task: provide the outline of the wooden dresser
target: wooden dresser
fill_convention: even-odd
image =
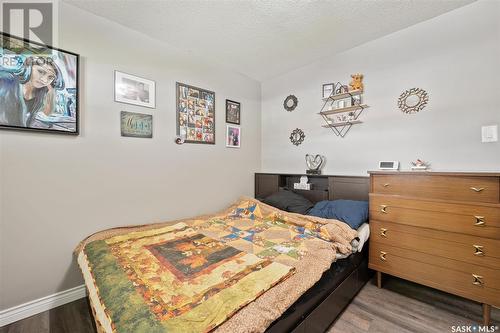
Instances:
[[[500,307],[500,173],[455,173],[433,172],[378,172],[370,172],[370,250],[369,267],[377,271],[377,283],[380,289],[382,273],[393,275],[483,303],[483,312],[484,324],[488,326],[490,319],[491,305]]]

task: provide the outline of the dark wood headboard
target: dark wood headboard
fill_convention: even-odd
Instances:
[[[293,190],[293,184],[300,182],[301,174],[285,174],[263,173],[255,173],[255,198],[260,199],[264,198],[276,192],[281,188],[288,188],[307,198],[314,203],[324,200],[346,199],[351,200],[368,200],[368,196],[370,185],[370,181],[369,177],[357,176],[316,175],[307,175],[308,181],[312,186],[312,190]]]

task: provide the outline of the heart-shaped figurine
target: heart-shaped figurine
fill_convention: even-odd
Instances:
[[[306,165],[309,170],[319,171],[323,165],[325,160],[325,157],[321,155],[318,154],[314,156],[312,155],[306,154],[305,158],[306,162]]]

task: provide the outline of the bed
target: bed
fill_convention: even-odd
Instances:
[[[335,261],[338,255],[350,255],[357,233],[343,222],[284,212],[252,198],[243,198],[229,208],[217,214],[168,223],[111,229],[94,234],[80,243],[75,252],[86,283],[98,332],[251,332],[324,331],[367,278],[368,271],[363,269],[366,254],[362,252]]]
[[[366,243],[361,252],[354,253],[343,259],[339,259],[331,265],[330,269],[325,272],[319,281],[295,302],[283,315],[270,325],[266,332],[273,333],[284,332],[305,333],[325,332],[361,289],[370,279],[373,275],[372,271],[368,269],[368,247]],[[294,190],[314,203],[324,200],[336,200],[340,199],[368,201],[369,186],[370,188],[369,177],[355,176],[321,175],[308,175],[308,181],[312,186],[312,190],[308,191],[300,190]],[[300,182],[301,174],[255,173],[255,197],[261,200],[283,188],[293,188],[293,184]]]

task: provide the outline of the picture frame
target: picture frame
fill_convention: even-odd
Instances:
[[[155,81],[119,71],[115,70],[114,75],[114,100],[117,102],[139,106],[150,108],[156,108],[156,85]]]
[[[75,135],[79,135],[79,61],[80,56],[75,53],[0,32],[0,78],[0,129],[19,130]],[[32,88],[30,94],[24,89],[28,84]]]
[[[322,87],[322,97],[324,98],[328,98],[335,90],[335,84],[333,83],[329,83],[327,84],[323,84]]]
[[[240,125],[241,105],[239,102],[234,101],[226,99],[226,123],[237,124],[235,125]]]
[[[241,146],[241,126],[226,125],[226,147],[231,148],[240,148]]]
[[[186,143],[215,144],[215,93],[205,89],[178,82],[176,82],[176,134]]]
[[[148,138],[153,138],[153,116],[149,114],[135,113],[131,112],[121,111],[120,116],[121,136],[125,137]]]

